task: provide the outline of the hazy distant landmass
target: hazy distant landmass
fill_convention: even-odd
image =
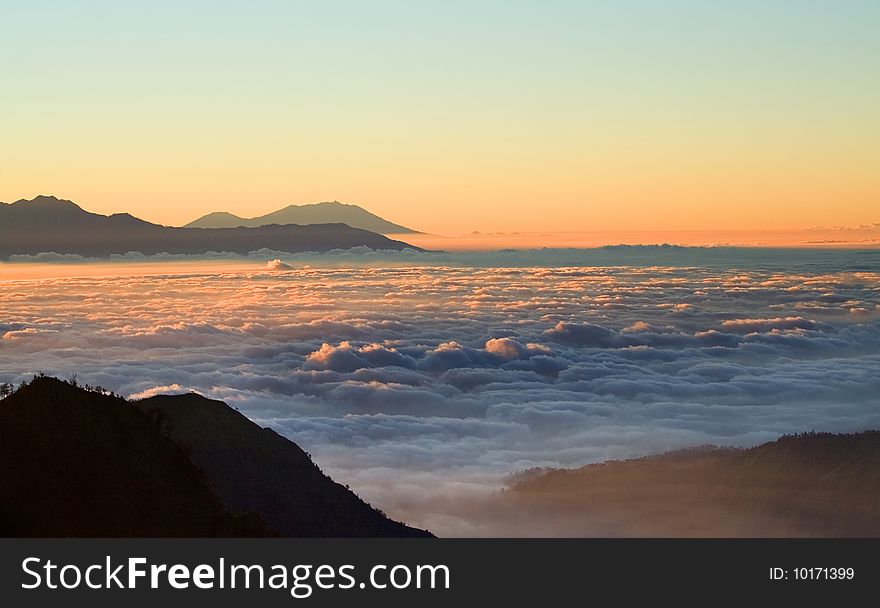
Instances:
[[[487,516],[507,521],[514,527],[525,521],[532,535],[564,536],[695,537],[880,537],[880,431],[869,431],[855,434],[808,433],[787,437],[746,450],[708,446],[632,460],[604,462],[572,470],[533,470],[519,475],[512,487],[495,500]]]
[[[222,536],[369,537],[429,537],[430,533],[395,522],[322,473],[305,452],[275,432],[261,428],[225,404],[195,395],[161,396],[135,402],[47,377],[37,377],[0,402],[0,537],[207,537]]]
[[[415,230],[393,223],[370,212],[357,205],[341,203],[334,201],[300,205],[291,205],[265,215],[251,218],[243,218],[227,212],[214,212],[203,216],[183,226],[187,228],[212,228],[257,227],[270,224],[308,224],[339,223],[381,234],[395,234],[418,233]]]
[[[264,248],[282,252],[325,251],[363,246],[378,250],[422,249],[369,231],[339,223],[327,223],[306,225],[272,224],[254,228],[219,228],[215,229],[167,227],[144,221],[126,213],[115,214],[108,216],[87,212],[73,202],[50,196],[39,196],[31,200],[20,200],[10,204],[0,203],[0,259],[7,259],[13,255],[34,255],[45,252],[80,255],[86,257],[103,257],[134,252],[150,255],[162,253],[177,254],[203,254],[211,251],[236,253],[242,255]]]

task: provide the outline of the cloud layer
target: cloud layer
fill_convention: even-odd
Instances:
[[[843,252],[818,264],[808,256],[799,264],[791,256],[728,267],[701,264],[701,254],[680,265],[519,267],[413,265],[400,267],[302,268],[290,259],[254,262],[254,270],[132,276],[92,277],[0,282],[0,381],[17,381],[39,369],[137,396],[192,390],[221,399],[303,445],[325,470],[392,515],[442,534],[492,533],[469,521],[465,502],[499,487],[504,474],[535,466],[571,466],[704,443],[749,445],[800,430],[851,431],[880,426],[880,276],[876,265]]]

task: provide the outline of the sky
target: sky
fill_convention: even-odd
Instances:
[[[698,2],[694,0],[548,1],[220,1],[0,1],[0,200],[7,202],[46,193],[70,199],[97,213],[128,212],[154,222],[176,226],[218,209],[252,217],[288,204],[335,200],[358,204],[391,220],[423,231],[454,234],[471,231],[796,229],[820,225],[855,225],[880,221],[880,7],[874,0]]]

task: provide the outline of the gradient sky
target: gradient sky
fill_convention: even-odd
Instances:
[[[880,4],[874,0],[652,1],[355,1],[143,2],[0,1],[0,201],[53,193],[101,213],[125,211],[156,222],[179,225],[213,209],[257,216],[286,204],[335,199],[359,204],[394,221],[428,231],[452,233],[475,230],[773,229],[880,222]]]

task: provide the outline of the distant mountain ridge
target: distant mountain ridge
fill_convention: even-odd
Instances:
[[[184,228],[211,228],[256,227],[271,224],[305,224],[328,223],[344,223],[354,228],[358,228],[381,234],[398,234],[417,233],[417,231],[391,222],[368,211],[357,205],[340,203],[336,201],[311,204],[298,205],[294,204],[264,215],[251,218],[243,218],[227,212],[214,212],[203,216],[185,225]]]
[[[487,517],[508,517],[514,526],[521,519],[530,523],[539,535],[561,536],[714,537],[880,537],[880,430],[849,434],[810,433],[788,436],[748,449],[701,447],[625,461],[610,461],[578,468],[529,471],[514,477],[512,485],[494,504]]]
[[[11,537],[255,537],[276,536],[307,537],[431,537],[430,533],[395,522],[322,473],[305,452],[292,442],[267,429],[262,429],[224,403],[195,395],[160,396],[134,402],[49,377],[37,377],[0,401],[0,536]]]
[[[144,221],[127,213],[106,216],[86,211],[71,201],[42,195],[30,200],[22,199],[10,204],[0,203],[0,259],[7,259],[12,255],[33,255],[46,252],[80,255],[86,257],[103,257],[134,252],[150,255],[162,253],[177,254],[203,254],[211,251],[244,254],[263,248],[282,252],[325,251],[363,246],[378,250],[420,249],[414,246],[365,230],[338,223],[303,225],[268,225],[256,228],[223,228],[213,229],[168,227]]]

